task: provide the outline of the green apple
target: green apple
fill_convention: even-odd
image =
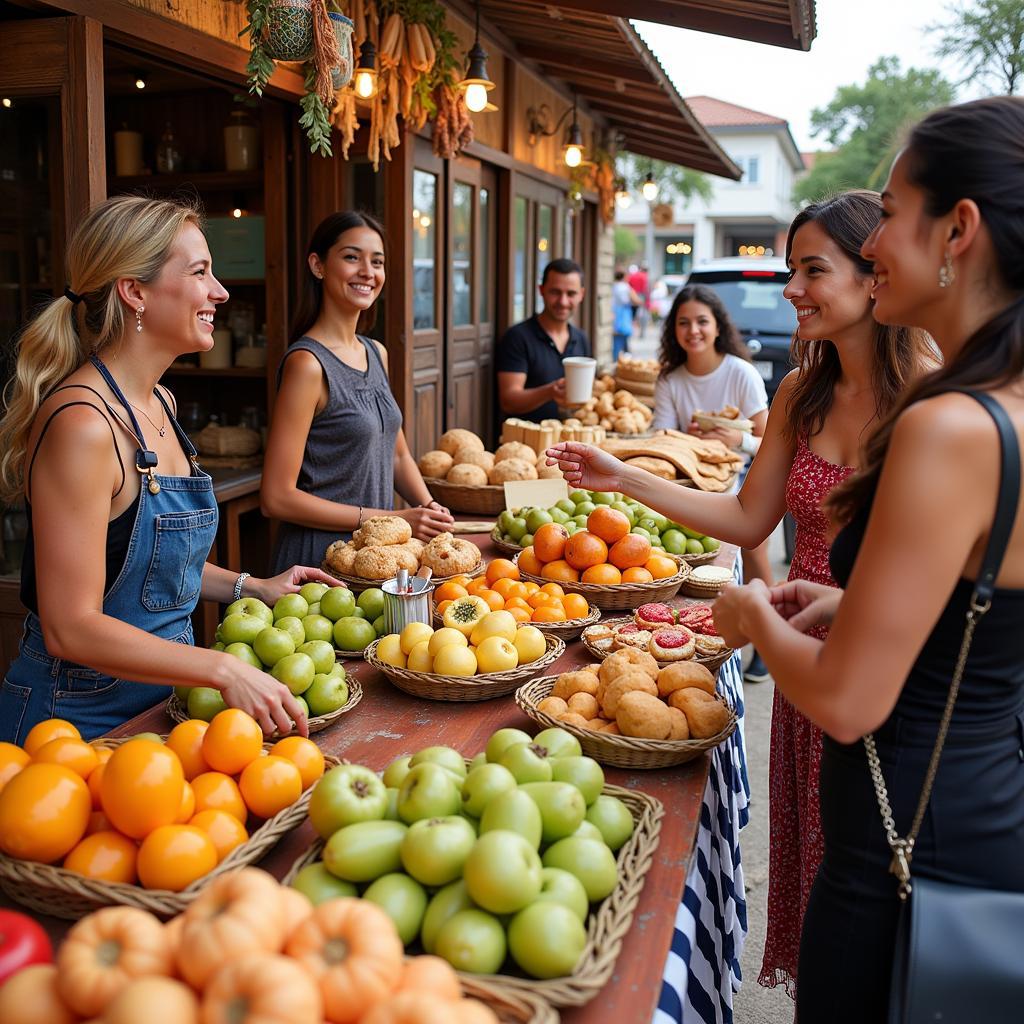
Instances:
[[[222,652],[226,649],[226,645],[220,640],[214,642],[210,649],[215,651]]]
[[[525,518],[519,517],[514,517],[510,523],[506,534],[511,538],[512,542],[519,543],[527,532],[527,523]]]
[[[663,550],[663,543],[658,535],[655,534],[651,536],[650,541],[652,548],[655,549]]]
[[[223,652],[242,661],[256,668],[263,668],[263,664],[255,653],[250,645],[242,642],[229,643]]]
[[[543,828],[540,810],[528,794],[517,788],[497,794],[486,805],[480,819],[479,830],[481,834],[496,830],[510,830],[522,835],[535,849],[539,849]]]
[[[352,614],[351,618],[357,618],[363,620],[369,621],[366,612],[362,608],[357,605]]]
[[[347,652],[353,652],[362,651],[378,637],[371,622],[353,615],[339,618],[335,623],[333,631],[334,641],[338,649]]]
[[[308,690],[316,673],[316,668],[312,658],[308,654],[296,652],[283,658],[274,665],[271,672],[275,679],[285,684],[294,695],[303,694]]]
[[[581,922],[585,922],[589,911],[589,903],[583,884],[572,874],[559,868],[545,867],[542,871],[542,889],[535,902],[551,901],[560,903],[574,912]]]
[[[342,707],[349,701],[349,688],[345,678],[331,673],[319,673],[314,676],[309,688],[303,694],[312,715],[319,716],[328,714]]]
[[[225,617],[219,628],[220,640],[228,645],[239,642],[251,645],[257,636],[267,625],[266,621],[260,616],[243,613],[235,613]]]
[[[336,661],[334,649],[331,643],[325,640],[315,640],[308,640],[297,649],[301,653],[308,655],[313,662],[316,673],[329,673]]]
[[[542,843],[549,844],[572,835],[584,819],[586,811],[586,805],[582,793],[574,786],[567,782],[532,782],[521,785],[520,789],[533,799],[541,813],[542,825]]]
[[[163,745],[164,741],[160,735],[154,732],[146,731],[133,735],[131,738],[136,740],[143,739]]]
[[[534,537],[532,533],[526,533],[520,538],[518,543],[523,547],[529,547],[533,545],[534,541]]]
[[[186,705],[188,713],[191,718],[199,719],[209,722],[221,711],[226,709],[227,705],[220,691],[210,687],[192,687]]]
[[[637,526],[645,531],[650,537],[660,535],[660,531],[657,523],[652,515],[644,518],[638,522]]]
[[[435,939],[435,953],[443,958],[457,970],[481,974],[492,974],[498,972],[505,959],[507,948],[505,933],[501,923],[493,916],[475,908],[458,911],[441,926]]]
[[[380,637],[386,634],[387,630],[385,616],[380,614],[372,623],[376,636]]]
[[[550,781],[552,777],[552,768],[547,756],[547,749],[535,743],[517,743],[506,749],[497,762],[509,770],[519,784],[531,782]]]
[[[553,727],[541,731],[533,740],[534,744],[545,748],[549,757],[565,757],[582,755],[582,748],[577,738],[565,730],[557,727]]]
[[[346,677],[346,671],[344,665],[341,661],[335,661],[335,663],[328,674],[338,676],[344,680]]]
[[[322,862],[318,861],[307,865],[300,870],[290,884],[295,889],[307,897],[314,906],[331,899],[358,896],[358,891],[354,884],[337,878],[327,870]]]
[[[542,864],[536,849],[520,833],[504,830],[495,830],[484,833],[477,839],[465,861],[463,875],[470,896],[477,905],[492,913],[500,914],[515,913],[535,900],[541,889],[542,877]]]
[[[298,593],[284,594],[277,600],[273,607],[273,613],[275,621],[281,618],[293,616],[300,620],[309,613],[309,602]]]
[[[704,536],[706,537],[701,538],[701,543],[705,552],[716,552],[720,549],[721,543],[718,539]]]
[[[408,823],[431,817],[444,817],[456,814],[461,807],[460,787],[452,773],[437,764],[426,762],[411,768],[399,787],[398,810],[401,821]]]
[[[467,769],[467,773],[482,765],[487,763],[486,753],[485,751],[481,751],[472,758]]]
[[[397,802],[399,790],[393,786],[386,789],[387,797],[387,804],[384,815],[384,820],[400,821],[397,808]],[[584,824],[590,824],[585,822]]]
[[[367,619],[371,621],[382,615],[384,611],[385,599],[384,592],[379,588],[368,588],[361,593],[357,599],[357,606],[365,612]]]
[[[182,685],[174,686],[174,693],[180,704],[183,706],[187,705],[189,693],[194,687]]]
[[[594,803],[604,788],[605,778],[603,770],[597,762],[591,758],[583,756],[552,757],[553,780],[572,783],[581,793],[588,807]]]
[[[320,613],[332,621],[345,617],[351,616],[356,606],[356,600],[354,594],[345,587],[332,587],[320,599]]]
[[[592,839],[604,843],[604,837],[599,828],[585,818],[571,835],[577,838],[583,838]]]
[[[295,645],[291,636],[286,632],[273,626],[267,626],[257,635],[252,645],[254,651],[264,665],[271,668],[283,658],[295,652]]]
[[[676,529],[668,529],[661,535],[661,539],[664,549],[670,553],[680,555],[686,551],[688,541],[685,535],[680,531]]]
[[[450,747],[437,745],[421,749],[413,755],[410,761],[410,767],[414,767],[420,764],[429,762],[438,764],[450,771],[458,778],[460,785],[467,773],[463,756],[456,750]]]
[[[328,838],[341,829],[354,823],[382,819],[387,803],[386,787],[373,771],[361,765],[339,765],[330,769],[315,784],[310,797],[308,813],[312,826],[321,837]]]
[[[517,743],[528,743],[532,741],[532,737],[522,730],[514,728],[503,728],[498,730],[489,737],[485,750],[485,755],[488,762],[496,762],[507,747]]]
[[[577,505],[582,502],[591,500],[591,493],[589,490],[581,489],[576,489],[569,493],[568,499],[572,501]]]
[[[464,818],[458,815],[425,819],[414,822],[409,828],[403,840],[400,853],[403,867],[408,874],[424,885],[435,887],[446,885],[462,877],[464,864],[477,839],[473,826]]]
[[[553,901],[540,901],[518,912],[508,926],[508,947],[512,957],[520,968],[532,977],[547,979],[571,974],[583,952],[587,939],[586,928],[572,909]]]
[[[276,620],[274,624],[276,628],[286,631],[292,638],[297,648],[306,641],[304,628],[302,624],[301,618],[293,616],[285,616]]]
[[[273,611],[261,600],[254,597],[244,597],[228,605],[225,611],[225,617],[238,613],[242,613],[256,616],[260,618],[269,626],[273,621]]]
[[[476,818],[481,816],[488,802],[500,793],[515,789],[517,784],[515,778],[510,771],[501,764],[482,764],[468,773],[462,785],[462,811]]]
[[[600,831],[607,846],[614,851],[618,851],[632,835],[635,826],[633,817],[628,808],[622,801],[615,797],[601,794],[587,810],[586,820],[594,824]]]
[[[535,508],[529,514],[526,519],[527,529],[530,534],[535,534],[540,527],[553,521],[551,514],[546,509]]]
[[[395,788],[399,787],[410,769],[411,756],[406,755],[393,760],[383,772],[383,781],[386,786]]]
[[[636,516],[634,510],[626,503],[622,501],[613,501],[610,507],[623,513],[626,517],[631,528],[636,522]]]
[[[372,882],[384,875],[401,871],[400,847],[408,828],[403,823],[385,820],[358,822],[340,829],[331,836],[324,847],[323,856],[324,864],[331,873],[347,881],[358,883]]]
[[[300,620],[304,631],[306,642],[315,641],[324,641],[329,643],[333,641],[333,623],[324,615],[310,613]]]
[[[579,529],[585,529],[587,524],[588,515],[581,513],[573,517],[572,522]]]
[[[363,899],[375,904],[385,911],[392,920],[404,945],[410,944],[419,934],[428,901],[426,890],[417,881],[400,872],[385,875],[376,879],[362,894]]]
[[[602,900],[614,890],[618,878],[615,857],[607,845],[596,840],[571,836],[557,841],[546,850],[543,856],[543,866],[556,867],[568,871],[581,881],[591,903]]]
[[[509,526],[514,518],[513,513],[507,509],[501,512],[497,519],[497,525],[501,533],[504,534],[508,533]]]
[[[440,889],[430,900],[425,913],[421,930],[421,942],[425,951],[429,954],[435,953],[435,943],[437,935],[444,923],[457,913],[463,910],[474,909],[475,905],[469,896],[465,882],[460,879]]]
[[[575,502],[570,498],[563,498],[556,501],[554,508],[557,508],[570,516],[575,515]]]
[[[300,587],[298,594],[310,605],[319,601],[325,592],[329,589],[328,585],[318,582],[309,582]]]
[[[308,615],[304,618],[308,618],[310,616],[317,616],[321,614],[320,607],[320,601],[310,602]]]
[[[632,534],[641,536],[650,541],[652,537],[652,535],[647,529],[640,525],[637,525],[630,530]]]
[[[611,505],[616,499],[615,492],[607,492],[595,491],[592,495],[593,502],[598,505]]]
[[[311,715],[309,707],[304,695],[292,695],[307,719],[312,716]]]

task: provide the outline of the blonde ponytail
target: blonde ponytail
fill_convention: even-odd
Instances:
[[[188,222],[203,226],[199,207],[176,201],[123,195],[98,204],[82,221],[68,245],[67,266],[71,290],[83,299],[83,332],[78,331],[74,305],[66,295],[53,300],[26,325],[19,338],[16,370],[5,395],[5,411],[0,424],[0,499],[16,503],[23,495],[27,443],[36,413],[50,392],[85,362],[89,355],[120,339],[126,328],[125,308],[117,291],[117,280],[129,278],[145,283],[153,280],[160,272],[180,231]]]

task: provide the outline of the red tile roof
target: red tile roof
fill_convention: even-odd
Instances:
[[[788,125],[786,119],[734,104],[708,96],[686,97],[686,102],[698,119],[705,127],[756,126],[760,125],[767,126]]]

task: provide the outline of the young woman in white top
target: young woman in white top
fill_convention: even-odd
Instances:
[[[662,368],[655,390],[655,412],[651,429],[675,429],[722,442],[751,456],[758,450],[768,420],[768,401],[764,382],[755,369],[720,297],[709,287],[692,285],[680,290],[672,304],[662,335],[660,357]],[[693,416],[698,411],[716,413],[730,406],[739,410],[739,416],[755,424],[750,432],[719,427],[706,431],[701,430]],[[772,579],[766,541],[755,548],[743,550],[745,580],[760,579],[770,584]],[[763,681],[768,675],[755,651],[747,670],[749,681]]]

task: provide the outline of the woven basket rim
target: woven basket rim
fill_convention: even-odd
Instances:
[[[690,567],[706,564],[715,560],[720,553],[720,549],[715,551],[707,552],[700,554],[683,554],[679,556],[685,560]]]
[[[705,665],[710,662],[724,663],[736,650],[728,647],[715,655],[701,655],[695,652],[691,658],[682,660]],[[597,647],[586,637],[581,635],[581,641],[586,649],[595,657],[602,661],[612,654],[615,650],[605,650]],[[621,623],[633,622],[634,618],[627,616],[604,619],[603,625],[613,627]],[[656,656],[652,655],[659,665],[668,665],[676,663],[672,661],[660,661]]]
[[[365,589],[378,588],[388,580],[380,580],[361,577],[343,573],[330,567],[325,560],[321,562],[320,568],[329,575],[341,582]],[[473,577],[478,575],[483,563],[483,557],[481,552],[481,557],[472,570],[468,572],[451,573],[446,575],[431,574],[431,583],[444,582],[460,576],[466,576]]]
[[[646,875],[651,866],[658,843],[665,810],[660,800],[640,790],[605,784],[601,794],[617,797],[629,808],[634,820],[634,832],[616,855],[618,876],[614,891],[587,915],[587,944],[573,973],[561,978],[542,980],[503,974],[469,976],[489,985],[539,997],[552,1006],[582,1006],[597,995],[610,979],[637,906]],[[282,884],[289,884],[301,868],[316,861],[325,841],[318,837],[291,866],[282,880]]]
[[[424,481],[430,491],[444,504],[456,511],[492,515],[496,515],[506,508],[504,486],[490,484],[480,485],[456,484],[436,477],[425,477]]]
[[[454,483],[442,478],[432,477],[424,477],[423,480],[429,486],[435,484],[447,489],[476,493],[485,492],[489,492],[500,493],[504,501],[504,488],[502,484],[494,485],[489,483],[485,485],[475,485]]]
[[[520,570],[521,577],[529,581],[544,584],[552,582],[558,582],[563,588],[586,596],[590,594],[599,595],[612,595],[631,594],[642,595],[658,591],[667,587],[684,583],[689,578],[690,568],[681,556],[663,552],[666,556],[676,561],[679,570],[671,576],[645,583],[596,584],[566,581],[556,581]],[[518,568],[518,555],[514,560]]]
[[[503,1024],[559,1024],[559,1015],[551,1005],[530,992],[514,989],[501,983],[490,980],[485,981],[479,976],[463,975],[459,979],[465,996],[477,999],[485,1003],[496,1012]]]
[[[522,546],[516,543],[508,542],[503,540],[498,526],[496,524],[490,533],[491,541],[497,549],[505,553],[515,555],[524,550]]]

